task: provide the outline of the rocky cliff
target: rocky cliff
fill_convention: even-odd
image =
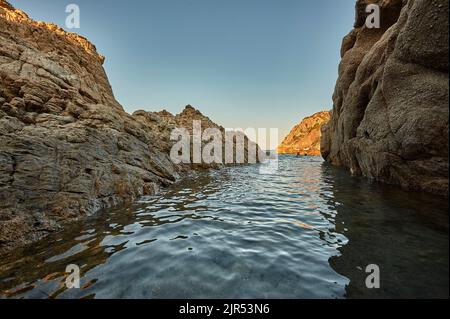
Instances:
[[[133,200],[141,196],[154,194],[159,188],[175,182],[185,167],[175,166],[169,156],[171,146],[170,133],[172,129],[196,119],[213,126],[212,121],[190,106],[177,116],[164,111],[155,113],[140,111],[129,116],[115,99],[103,67],[104,58],[97,53],[95,46],[82,37],[65,31],[53,24],[33,21],[24,12],[15,9],[4,0],[0,0],[0,237],[0,254],[11,249],[34,241],[76,220],[105,208]]]
[[[320,156],[321,130],[322,126],[328,123],[330,116],[330,112],[319,112],[304,119],[290,131],[288,135],[278,147],[276,151],[280,154],[298,154],[312,156]]]
[[[339,69],[339,76],[333,98],[334,106],[330,123],[323,128],[322,155],[330,163],[350,169],[353,174],[366,176],[384,182],[400,185],[407,189],[431,192],[448,196],[449,132],[448,22],[449,0],[358,0],[356,7],[356,22],[353,31],[344,38],[341,51],[342,59]],[[366,27],[365,7],[369,3],[379,4],[381,8],[381,29],[371,29]]]

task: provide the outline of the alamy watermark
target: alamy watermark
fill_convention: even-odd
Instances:
[[[370,29],[377,28],[381,28],[381,13],[380,6],[376,4],[367,5],[365,10],[367,15],[366,20],[366,27]],[[66,6],[65,12],[69,14],[66,18],[65,24],[68,29],[80,29],[81,18],[80,13],[80,9],[79,5],[75,4],[70,4]]]
[[[66,6],[66,10],[64,11],[69,14],[66,18],[65,24],[68,29],[79,29],[80,27],[81,18],[80,13],[80,7],[76,4],[70,4]]]
[[[381,26],[381,20],[380,9],[379,5],[375,4],[368,4],[366,8],[366,13],[368,14],[366,18],[366,27],[370,29],[375,29],[373,28],[379,29]]]
[[[365,283],[367,288],[370,289],[378,289],[381,287],[380,284],[380,269],[378,265],[374,264],[371,264],[366,267],[366,273],[369,274],[366,279]]]
[[[192,123],[192,132],[185,128],[175,128],[171,133],[170,139],[177,142],[172,147],[170,153],[170,157],[173,163],[178,164],[229,164],[260,163],[264,164],[260,167],[260,173],[270,174],[278,170],[278,157],[275,151],[278,140],[278,128],[264,129],[266,128],[228,129],[223,130],[213,127],[202,130],[202,122],[195,119]],[[263,152],[263,148],[267,150]]]
[[[171,135],[171,140],[175,140],[179,139],[172,149],[170,155],[173,162],[177,164],[183,163],[206,164],[222,164],[259,163],[265,163],[266,165],[261,167],[261,173],[271,173],[278,168],[278,159],[276,152],[272,152],[268,155],[257,146],[267,144],[265,138],[267,131],[266,129],[256,129],[250,128],[245,130],[239,129],[234,129],[226,130],[224,135],[219,129],[213,128],[207,128],[203,133],[201,130],[201,124],[195,122],[201,121],[194,121],[192,138],[191,142],[191,135],[186,129],[180,128],[173,131]],[[66,6],[65,10],[68,15],[65,22],[67,29],[79,29],[81,26],[80,6],[72,3]],[[380,6],[376,4],[368,4],[365,10],[367,14],[365,25],[368,29],[381,28],[380,11]],[[278,138],[278,130],[272,128],[269,133],[270,139],[277,142]],[[275,150],[277,145],[266,147],[267,150]],[[203,142],[208,142],[204,146]],[[247,142],[247,148],[244,147]]]
[[[67,288],[70,289],[79,289],[80,287],[80,267],[74,264],[71,264],[66,267],[66,272],[68,275],[66,278],[65,283]]]

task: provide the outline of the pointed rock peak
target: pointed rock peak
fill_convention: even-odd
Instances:
[[[184,110],[179,114],[183,116],[188,115],[192,115],[196,114],[198,115],[202,115],[202,113],[191,105],[187,105],[184,109]]]
[[[202,114],[201,112],[191,105],[187,105],[184,109],[181,114]]]

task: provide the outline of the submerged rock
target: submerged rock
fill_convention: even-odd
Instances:
[[[407,189],[431,192],[448,196],[449,136],[448,124],[449,114],[448,37],[448,10],[449,4],[447,0],[400,0],[380,1],[358,0],[355,28],[342,42],[342,60],[333,100],[334,104],[331,120],[323,129],[322,155],[330,163],[350,169],[353,174],[366,176],[384,182],[400,185]],[[381,29],[370,29],[365,26],[365,6],[369,3],[378,3],[381,8]]]
[[[295,126],[288,135],[278,147],[277,152],[280,154],[297,154],[311,156],[320,156],[321,129],[323,125],[327,124],[330,118],[330,112],[319,112],[302,120],[301,123]]]

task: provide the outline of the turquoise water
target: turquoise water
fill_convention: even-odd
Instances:
[[[332,167],[315,157],[281,156],[279,164],[279,171],[260,175],[260,165],[228,168],[196,174],[173,186],[158,196],[144,198],[133,205],[107,211],[94,218],[74,225],[60,233],[51,235],[38,243],[4,257],[0,262],[0,296],[4,298],[277,298],[422,298],[433,297],[448,298],[449,285],[448,270],[448,204],[446,199],[424,194],[405,192],[394,187],[384,186],[351,176],[346,172]],[[80,289],[65,289],[65,269],[68,264],[79,265],[82,276]],[[367,289],[365,267],[374,263],[380,267],[380,289]]]

